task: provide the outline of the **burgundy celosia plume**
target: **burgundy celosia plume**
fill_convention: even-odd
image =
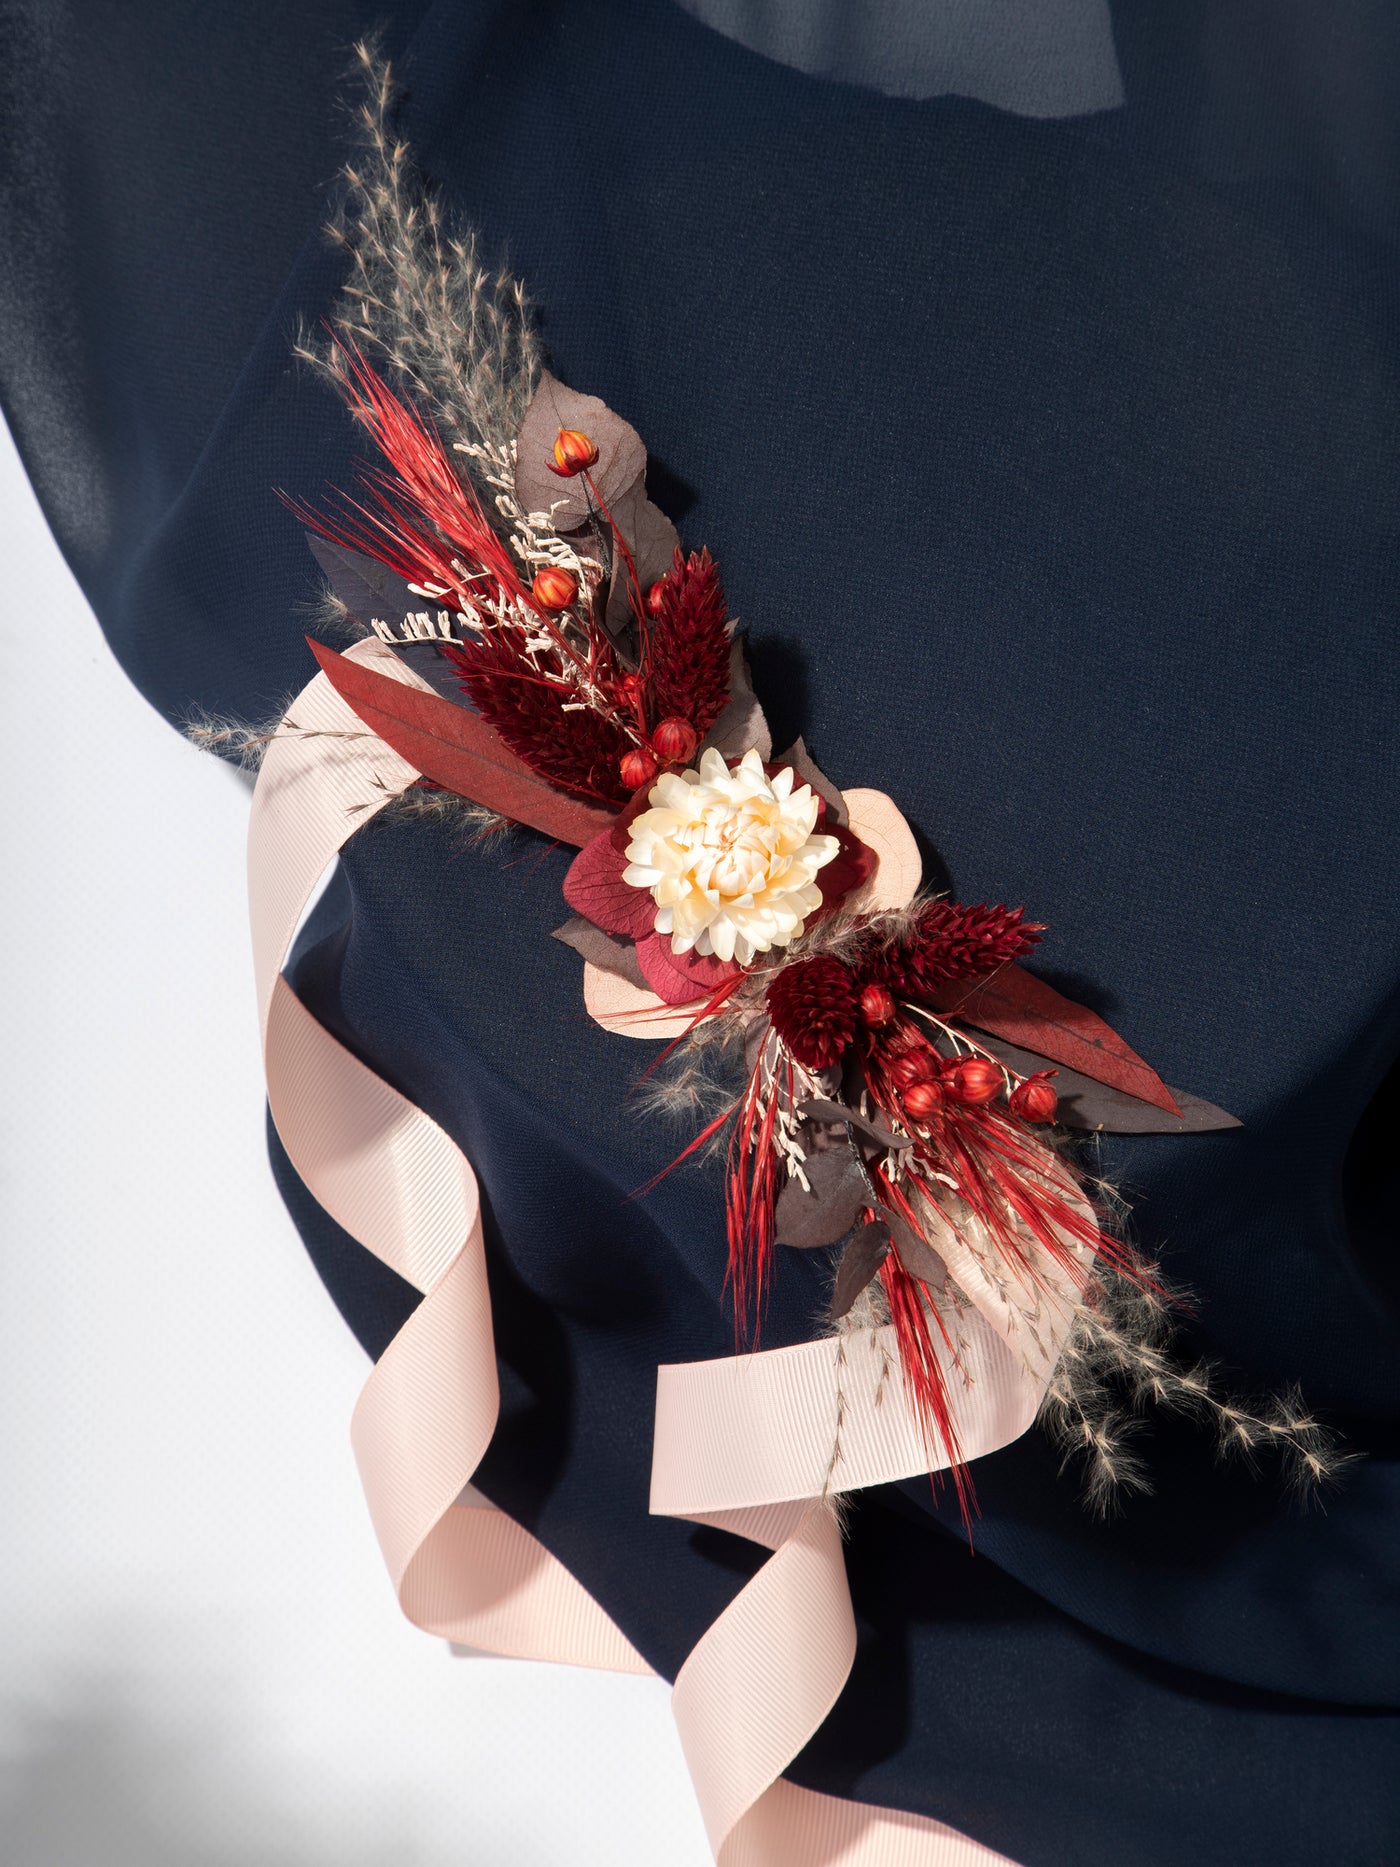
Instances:
[[[950,983],[980,978],[1031,953],[1043,928],[1024,919],[1024,909],[937,901],[923,907],[915,927],[906,938],[873,954],[861,967],[862,979],[887,986],[898,998],[923,999]]]
[[[443,648],[445,656],[460,670],[463,687],[477,710],[500,734],[510,749],[542,776],[563,787],[610,803],[625,804],[632,795],[621,775],[621,759],[631,748],[621,729],[592,709],[560,710],[558,685],[546,682],[521,664],[510,643],[489,635],[477,643]]]
[[[701,738],[711,727],[728,701],[731,644],[724,593],[716,565],[707,549],[686,557],[677,547],[672,568],[654,589],[648,605],[650,615],[646,661],[647,690],[652,718],[657,722],[674,716],[690,723]]]

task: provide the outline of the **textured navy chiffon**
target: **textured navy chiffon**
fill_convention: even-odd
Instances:
[[[905,100],[763,58],[662,0],[384,5],[4,0],[0,382],[7,417],[56,535],[131,679],[174,722],[195,706],[258,721],[314,672],[302,638],[317,572],[275,489],[312,501],[352,473],[357,441],[335,398],[291,361],[294,331],[333,308],[339,263],[320,237],[346,140],[335,99],[349,41],[380,19],[409,86],[401,123],[429,177],[532,286],[555,372],[632,420],[652,450],[654,496],[720,562],[780,744],[801,732],[835,781],[890,791],[961,898],[1021,902],[1050,927],[1036,969],[1100,1010],[1166,1077],[1241,1116],[1238,1133],[1104,1140],[1102,1168],[1133,1199],[1137,1237],[1196,1298],[1187,1338],[1247,1390],[1293,1383],[1366,1456],[1318,1511],[1215,1459],[1201,1431],[1159,1419],[1144,1440],[1157,1491],[1098,1523],[1038,1433],[977,1466],[976,1555],[925,1480],[861,1496],[848,1542],[861,1652],[843,1700],[789,1773],[803,1785],[936,1815],[1030,1866],[1381,1863],[1400,1857],[1400,1535],[1396,1065],[1400,1050],[1400,626],[1396,420],[1400,367],[1400,23],[1385,6],[1125,4],[1107,8],[1124,101],[1087,115],[1034,117],[961,95]],[[646,1514],[656,1363],[729,1353],[718,1181],[708,1168],[679,1171],[642,1203],[626,1196],[676,1150],[677,1132],[637,1119],[625,1096],[645,1056],[583,1016],[578,957],[553,940],[567,855],[530,836],[463,855],[438,825],[386,821],[356,836],[297,953],[295,987],[336,1036],[452,1133],[482,1178],[503,1397],[501,1423],[478,1483],[563,1560],[667,1676],[761,1559],[749,1543]],[[273,1170],[331,1295],[371,1356],[383,1350],[416,1299],[313,1203],[272,1139]],[[786,1253],[764,1344],[806,1340],[820,1326],[821,1270]]]

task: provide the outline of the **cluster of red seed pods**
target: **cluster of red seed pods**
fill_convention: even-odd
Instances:
[[[1054,1121],[1058,1099],[1049,1079],[1053,1072],[1040,1072],[1023,1080],[1014,1080],[994,1058],[976,1054],[950,1057],[942,1055],[922,1033],[905,1021],[892,1031],[893,1016],[870,1018],[865,1000],[872,998],[871,1010],[884,1013],[887,994],[882,987],[869,987],[861,997],[862,1014],[885,1033],[877,1040],[874,1074],[882,1090],[887,1086],[896,1112],[918,1125],[935,1120],[949,1103],[968,1108],[984,1107],[1005,1097],[1010,1113],[1035,1125]]]

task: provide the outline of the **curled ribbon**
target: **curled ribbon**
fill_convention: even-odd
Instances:
[[[651,1670],[624,1634],[564,1566],[523,1528],[469,1490],[497,1420],[498,1390],[477,1181],[467,1159],[439,1126],[352,1056],[306,1011],[280,972],[299,921],[325,868],[352,833],[419,774],[372,735],[319,673],[298,696],[268,751],[254,796],[249,841],[249,888],[257,990],[270,1109],[288,1155],[315,1198],[348,1233],[422,1292],[423,1299],[371,1372],[355,1409],[351,1435],[372,1519],[403,1613],[424,1630],[484,1651],[641,1673]],[[855,1657],[855,1628],[832,1496],[937,1467],[904,1394],[888,1330],[659,1370],[651,1510],[732,1530],[774,1552],[692,1649],[674,1684],[673,1709],[715,1857],[721,1867],[990,1867],[1006,1858],[932,1819],[803,1790],[780,1776],[835,1704]],[[956,1365],[946,1350],[957,1431],[968,1459],[1003,1446],[1030,1426],[1050,1374],[1069,1303],[1049,1302],[1041,1333],[1020,1341],[991,1294],[962,1311]],[[410,684],[417,678],[375,640],[349,653]]]

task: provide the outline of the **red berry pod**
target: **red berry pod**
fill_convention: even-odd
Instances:
[[[1041,1124],[1054,1122],[1057,1113],[1058,1097],[1049,1080],[1056,1072],[1046,1071],[1036,1073],[1017,1084],[1009,1099],[1010,1111],[1024,1121]]]
[[[934,1053],[922,1046],[897,1057],[889,1067],[888,1073],[892,1081],[903,1090],[917,1083],[931,1081],[937,1073],[938,1061]]]
[[[924,1121],[939,1112],[944,1105],[945,1097],[942,1087],[934,1081],[916,1081],[903,1093],[902,1106],[907,1115],[917,1121]]]
[[[634,748],[622,756],[619,763],[619,770],[623,783],[634,793],[649,784],[658,774],[659,768],[651,752],[644,748]]]
[[[531,588],[534,599],[540,607],[552,612],[562,611],[574,603],[578,590],[578,580],[575,575],[566,569],[558,566],[544,566],[534,577]]]
[[[599,457],[599,449],[587,434],[581,431],[560,428],[554,445],[551,460],[545,463],[551,471],[563,477],[573,477],[594,465]]]
[[[644,599],[644,604],[648,617],[654,620],[660,616],[666,601],[667,577],[662,577],[649,586]]]
[[[864,988],[859,997],[859,1009],[863,1023],[870,1028],[878,1028],[887,1024],[894,1018],[896,1010],[895,999],[885,986],[874,984]]]
[[[975,1056],[960,1060],[945,1075],[945,1087],[950,1097],[966,1105],[976,1106],[991,1103],[1002,1091],[1005,1079],[1002,1068],[989,1059]]]
[[[652,749],[663,764],[688,763],[698,749],[700,737],[695,728],[685,719],[674,716],[661,721],[651,736]]]

